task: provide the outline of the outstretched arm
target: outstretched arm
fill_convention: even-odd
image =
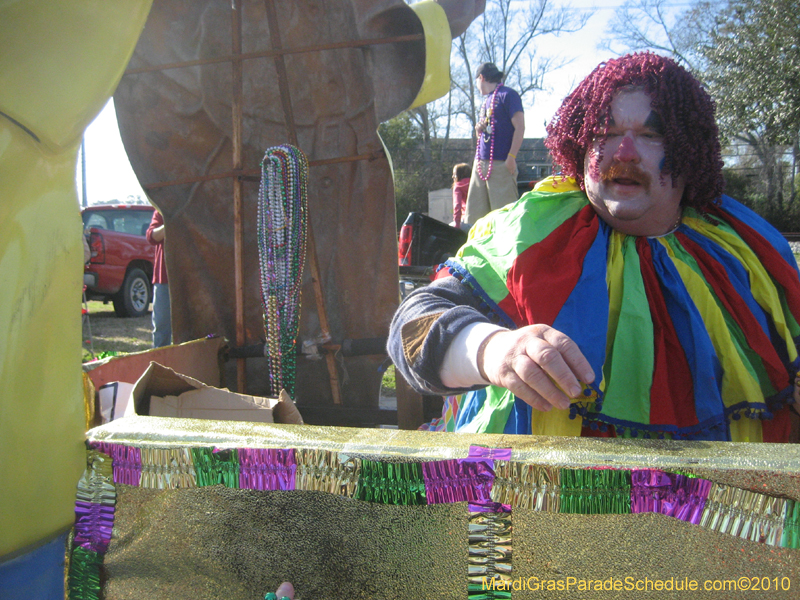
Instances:
[[[467,287],[451,276],[413,293],[401,306],[391,325],[388,351],[403,376],[420,392],[434,394],[452,394],[483,387],[490,383],[506,388],[536,409],[546,411],[553,407],[567,408],[570,397],[577,397],[581,392],[580,382],[590,383],[596,379],[590,365],[577,346],[568,336],[546,325],[532,325],[512,331],[492,324],[488,316],[480,311],[480,302]]]

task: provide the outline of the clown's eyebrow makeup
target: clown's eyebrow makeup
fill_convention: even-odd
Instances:
[[[663,122],[659,114],[655,111],[651,111],[643,124],[645,127],[650,129],[659,135],[663,135],[664,131],[664,127]],[[616,125],[613,115],[610,115],[604,120],[599,124],[608,129]]]
[[[663,135],[664,131],[664,127],[663,122],[659,114],[654,111],[651,111],[645,121],[643,126],[647,127],[659,135]]]

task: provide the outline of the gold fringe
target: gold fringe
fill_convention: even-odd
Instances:
[[[358,484],[361,466],[361,460],[327,450],[313,449],[296,449],[295,454],[297,464],[296,481],[295,486],[297,490],[320,491],[350,497],[354,497]]]
[[[116,491],[113,481],[112,457],[95,450],[87,450],[87,466],[77,485],[77,500],[87,502],[112,506],[116,503]]]
[[[194,465],[190,449],[186,448],[152,448],[142,447],[141,452],[141,461],[142,467],[140,487],[146,488],[163,489],[196,488],[197,484]]]
[[[469,583],[480,584],[493,579],[499,582],[510,582],[512,569],[512,534],[513,530],[511,513],[474,512],[470,513],[469,530],[469,553],[468,576]]]
[[[786,499],[773,497],[742,489],[716,484],[712,484],[701,520],[700,526],[748,540],[775,546],[780,545],[789,506]]]
[[[554,467],[528,464],[512,461],[495,461],[495,480],[492,487],[491,497],[493,501],[512,506],[512,508],[524,508],[539,511],[556,512],[560,511],[560,468]]]

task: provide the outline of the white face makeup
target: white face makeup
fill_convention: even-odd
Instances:
[[[683,177],[678,179],[673,186],[671,175],[661,176],[665,155],[662,120],[651,108],[651,98],[641,89],[625,90],[619,91],[611,103],[607,135],[596,140],[585,156],[584,171],[586,192],[592,205],[600,217],[613,228],[623,233],[640,236],[656,236],[668,233],[675,227],[681,216],[680,204],[685,185]]]

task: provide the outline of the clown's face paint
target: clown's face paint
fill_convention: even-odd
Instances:
[[[660,117],[651,109],[651,98],[643,91],[622,89],[611,102],[607,135],[598,137],[586,155],[584,166],[586,192],[592,205],[602,219],[615,229],[630,235],[645,236],[663,235],[673,229],[681,214],[680,203],[685,185],[682,177],[673,185],[671,176],[662,174],[664,163],[664,149],[663,128]]]

